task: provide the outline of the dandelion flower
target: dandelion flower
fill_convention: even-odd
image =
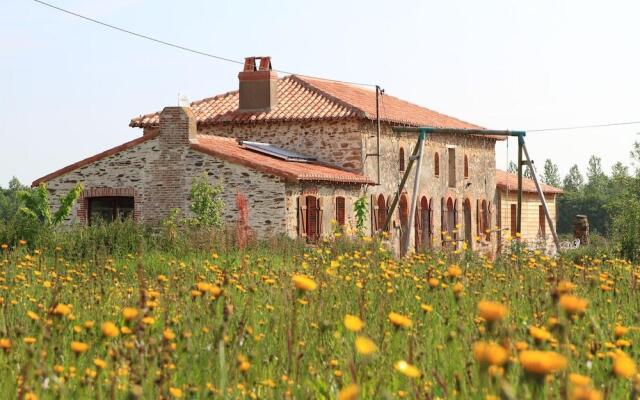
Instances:
[[[167,328],[163,331],[163,338],[168,341],[174,340],[176,336],[174,332],[171,329]]]
[[[31,345],[36,343],[36,338],[30,337],[25,337],[23,340],[23,342],[27,345]]]
[[[620,352],[615,354],[613,360],[613,371],[616,376],[620,378],[627,379],[633,377],[636,373],[636,364],[633,359],[624,353]]]
[[[112,322],[108,321],[102,324],[101,328],[102,334],[106,337],[113,338],[118,336],[119,335],[119,331],[118,327]]]
[[[452,278],[457,278],[461,276],[462,274],[462,270],[459,266],[455,265],[450,265],[447,270],[446,275]]]
[[[497,302],[485,301],[483,300],[478,303],[478,308],[479,316],[485,320],[491,322],[502,320],[507,314],[508,310],[506,306],[502,304]]]
[[[360,392],[360,387],[356,384],[350,384],[339,391],[338,396],[338,400],[357,400],[359,396]]]
[[[575,373],[570,373],[569,376],[569,382],[574,385],[579,386],[587,386],[591,384],[591,379],[590,377]]]
[[[70,346],[72,351],[77,354],[83,353],[87,351],[89,349],[89,345],[85,343],[77,341],[72,341]]]
[[[6,338],[0,338],[0,349],[4,350],[8,350],[10,349],[12,344],[10,339]]]
[[[579,297],[571,295],[564,295],[560,297],[559,303],[560,307],[570,314],[581,314],[585,312],[588,305],[588,301]]]
[[[378,351],[377,345],[370,339],[366,337],[362,336],[358,336],[355,341],[356,350],[359,354],[366,355],[370,355]]]
[[[94,365],[99,368],[102,369],[106,368],[107,363],[103,359],[97,358],[95,358],[94,361]]]
[[[473,346],[473,351],[474,357],[479,363],[487,365],[491,365],[500,366],[506,363],[509,355],[507,350],[505,348],[494,342],[476,342]]]
[[[567,366],[567,359],[558,353],[551,351],[544,351],[526,350],[519,353],[519,360],[524,370],[532,374],[541,375],[553,374],[562,370]]]
[[[410,328],[412,326],[412,322],[410,318],[394,312],[390,312],[388,315],[389,321],[394,325],[398,327],[406,328]]]
[[[122,310],[122,314],[123,318],[127,321],[130,321],[134,319],[138,316],[139,313],[137,309],[132,307],[126,307]]]
[[[408,377],[412,378],[416,378],[420,376],[420,370],[416,367],[410,364],[403,360],[400,360],[394,364],[394,368],[399,372]]]
[[[302,275],[295,275],[291,278],[296,288],[302,291],[312,291],[316,289],[317,287],[317,283],[310,278],[306,276]]]
[[[529,327],[529,334],[536,340],[540,342],[544,342],[552,339],[553,337],[551,333],[550,332],[543,328],[539,328],[534,326],[530,326],[532,327]]]
[[[53,314],[55,315],[62,316],[68,316],[71,312],[71,307],[68,305],[63,304],[59,302],[53,310]]]
[[[170,387],[169,390],[170,395],[174,398],[182,398],[183,394],[182,390],[178,388],[172,387]]]
[[[347,329],[354,332],[358,332],[363,329],[364,324],[362,320],[358,317],[353,315],[347,314],[344,318],[344,324]]]

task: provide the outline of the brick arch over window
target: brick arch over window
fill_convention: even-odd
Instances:
[[[89,223],[89,205],[92,198],[109,197],[129,197],[133,198],[134,205],[133,218],[135,222],[139,222],[141,213],[141,201],[140,197],[135,189],[131,187],[120,188],[102,187],[89,187],[84,189],[81,196],[78,201],[77,215],[78,219],[86,223]]]

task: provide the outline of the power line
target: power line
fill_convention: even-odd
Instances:
[[[115,30],[140,38],[171,47],[188,52],[212,58],[219,61],[223,61],[241,65],[245,65],[243,61],[219,56],[195,49],[158,39],[107,23],[54,5],[41,0],[32,0],[35,2],[56,10],[103,26]],[[331,79],[296,73],[283,70],[274,69],[274,71],[286,74],[303,76],[315,79],[332,82],[342,83],[361,86],[375,87],[375,84],[346,81]]]
[[[617,126],[629,125],[640,124],[640,121],[630,121],[628,122],[621,122],[609,123],[590,125],[583,125],[562,127],[538,129],[526,130],[527,133],[534,132],[562,131],[565,130],[574,130],[592,128],[608,127]]]

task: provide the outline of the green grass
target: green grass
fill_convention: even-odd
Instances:
[[[633,382],[613,376],[611,356],[616,339],[613,333],[614,325],[637,326],[638,297],[635,267],[621,260],[582,259],[578,265],[567,259],[554,260],[532,253],[516,253],[494,262],[463,254],[421,255],[400,261],[393,260],[374,240],[357,244],[328,242],[305,253],[297,246],[255,246],[246,251],[196,252],[179,255],[154,251],[138,255],[85,254],[73,261],[64,244],[55,255],[50,251],[37,254],[22,247],[0,253],[0,295],[1,299],[0,338],[10,338],[12,347],[0,353],[0,385],[8,399],[33,393],[40,398],[172,398],[180,388],[183,398],[333,399],[347,385],[357,383],[361,399],[408,398],[432,399],[441,398],[485,399],[488,394],[516,398],[568,398],[574,387],[568,383],[568,373],[586,374],[608,398],[629,398]],[[568,357],[568,366],[542,385],[519,365],[515,342],[526,342],[531,348],[553,350]],[[590,301],[586,314],[573,319],[560,310],[552,293],[559,280],[568,280],[576,284],[575,294]],[[487,371],[474,358],[472,348],[476,341],[498,341],[511,355],[504,368]],[[510,309],[506,318],[492,327],[478,318],[477,303],[483,299],[503,303]],[[370,357],[357,354],[354,345],[356,334],[370,337],[380,350]],[[296,290],[291,280],[293,274],[307,275],[319,284],[317,290],[306,292]],[[554,342],[536,343],[527,330],[533,326],[545,326],[554,334]],[[366,324],[360,333],[349,332],[342,322],[346,314],[358,315]],[[387,319],[391,310],[409,317],[414,324],[410,329],[396,328]],[[405,360],[419,369],[420,377],[410,378],[393,369],[398,360]],[[100,326],[107,320],[127,329],[116,338],[103,337]],[[632,330],[625,337],[632,345],[621,350],[637,359],[638,331]],[[202,281],[222,289],[220,296],[193,292]],[[135,307],[142,313],[138,319],[126,322],[121,315],[123,307]],[[58,303],[71,304],[73,314],[61,317],[51,312]],[[72,340],[89,344],[87,353],[76,354],[70,349]],[[464,271],[461,277],[447,277],[447,269],[455,263]],[[108,363],[103,370],[94,365],[96,357]],[[177,335],[175,339],[162,338],[167,328]],[[238,367],[245,358],[251,366],[244,372]],[[456,283],[465,288],[458,296],[453,292]],[[36,344],[24,344],[24,337],[36,338]],[[153,324],[142,323],[142,316],[153,317]],[[26,316],[30,310],[40,317],[35,321]],[[429,285],[428,278],[440,280],[435,288]],[[431,305],[433,312],[425,312],[420,305]],[[551,317],[557,318],[558,324],[548,324]],[[614,290],[602,290],[603,283]]]

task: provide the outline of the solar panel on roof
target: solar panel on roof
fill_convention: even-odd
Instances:
[[[242,147],[248,149],[264,154],[288,161],[304,162],[315,161],[317,157],[310,156],[293,151],[284,149],[267,143],[247,141],[241,141],[240,143]]]

